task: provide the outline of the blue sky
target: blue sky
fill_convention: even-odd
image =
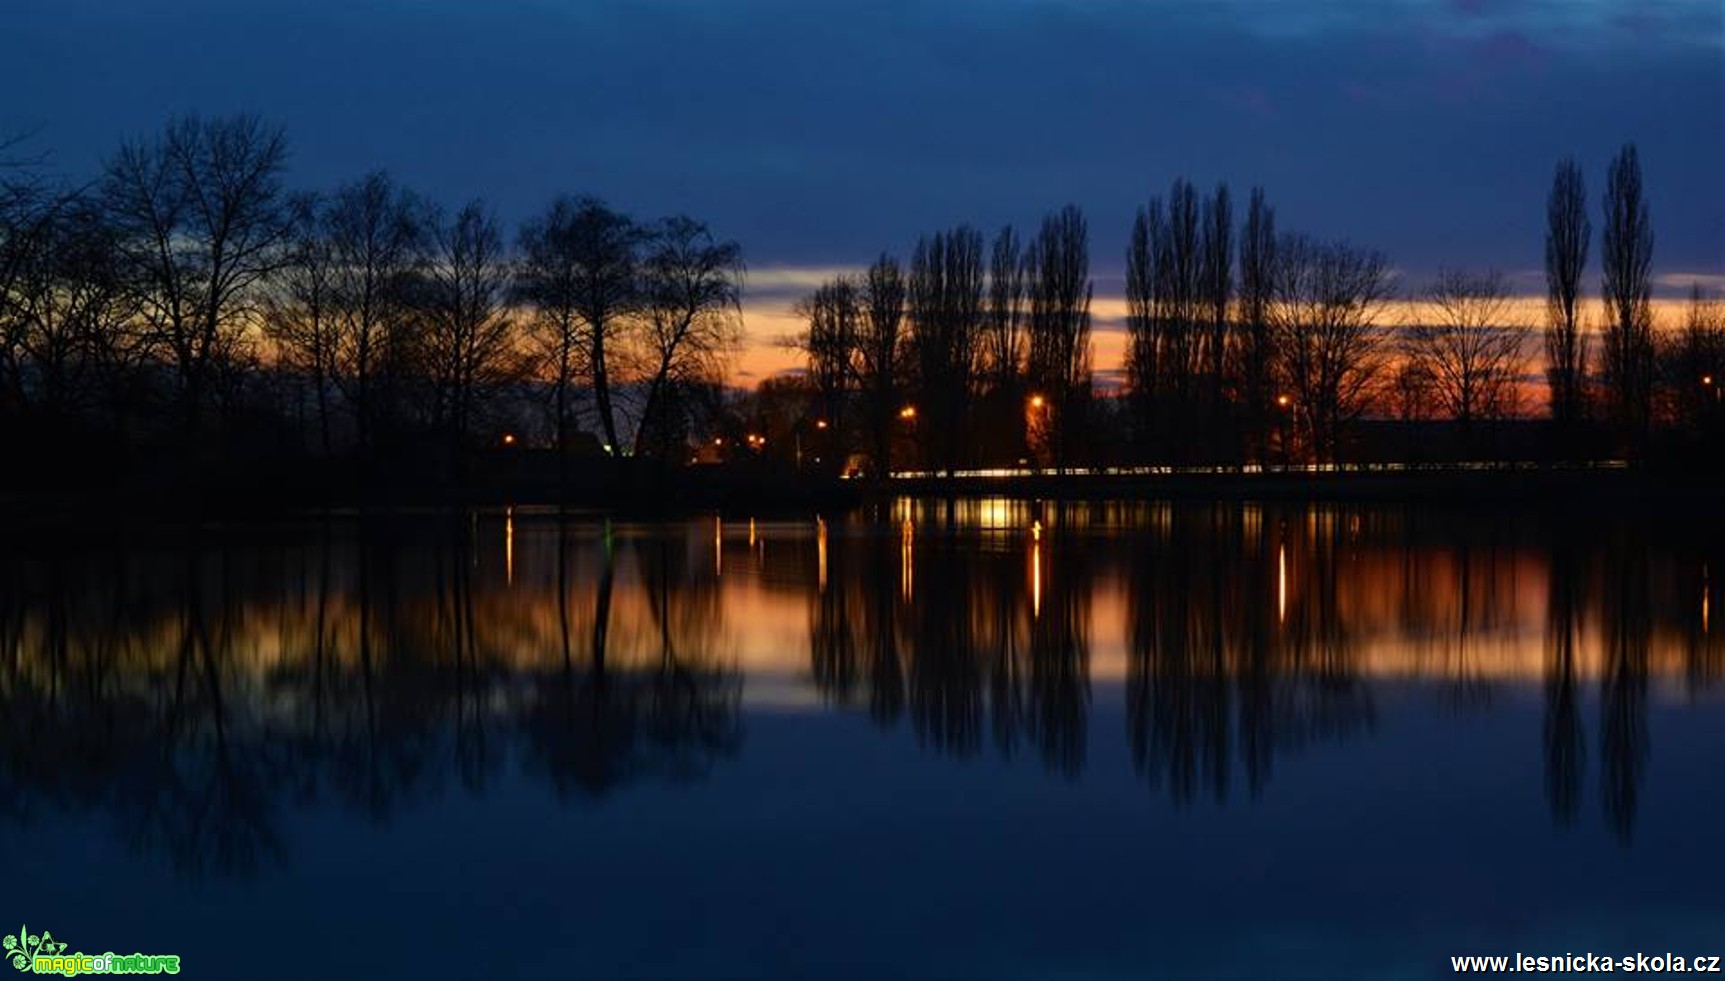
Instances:
[[[742,242],[754,269],[861,264],[882,248],[905,254],[918,232],[965,220],[987,230],[1075,201],[1089,214],[1100,293],[1111,287],[1134,207],[1182,174],[1205,186],[1226,179],[1241,201],[1252,184],[1264,185],[1283,225],[1382,249],[1414,281],[1444,264],[1500,267],[1537,292],[1543,197],[1557,159],[1572,152],[1584,165],[1596,215],[1606,162],[1623,141],[1638,142],[1653,205],[1656,273],[1725,275],[1725,6],[1713,1],[1464,0],[1135,2],[1119,0],[648,0],[642,2],[387,0],[9,0],[0,53],[9,93],[0,103],[0,130],[32,129],[60,172],[88,176],[122,136],[148,133],[172,113],[252,111],[285,125],[293,145],[292,184],[322,188],[381,166],[449,204],[481,195],[514,222],[562,191],[597,194],[645,216],[686,210]]]

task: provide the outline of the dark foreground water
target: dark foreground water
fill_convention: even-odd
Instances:
[[[0,929],[49,930],[72,951],[179,954],[187,976],[1447,976],[1452,954],[1725,953],[1725,589],[1725,540],[1716,524],[1650,518],[1315,506],[1046,505],[983,500],[796,521],[705,519],[651,526],[519,511],[16,539],[0,555]]]

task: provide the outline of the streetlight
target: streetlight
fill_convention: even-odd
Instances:
[[[1284,393],[1276,395],[1276,404],[1281,411],[1278,418],[1280,424],[1281,438],[1282,465],[1285,469],[1291,461],[1290,432],[1290,421],[1292,400],[1290,396]]]
[[[913,405],[905,405],[899,412],[899,417],[904,420],[908,421],[916,419],[917,414],[917,408]]]
[[[1052,406],[1042,393],[1032,393],[1027,399],[1025,417],[1025,436],[1027,448],[1033,451],[1039,469],[1042,464],[1042,457],[1047,449],[1050,441],[1049,422]],[[1056,458],[1060,456],[1056,446]]]
[[[816,424],[816,428],[820,430],[824,430],[828,428],[828,422],[824,419],[817,419]]]
[[[502,442],[504,446],[513,446],[516,442],[516,436],[512,433],[504,433],[502,437]]]

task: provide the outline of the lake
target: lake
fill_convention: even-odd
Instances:
[[[927,500],[790,520],[735,514],[654,523],[528,510],[322,517],[246,525],[31,533],[6,540],[0,571],[0,929],[49,930],[72,951],[179,954],[187,977],[949,976],[1448,976],[1452,954],[1725,954],[1725,783],[1725,530],[1672,515],[1300,504]]]

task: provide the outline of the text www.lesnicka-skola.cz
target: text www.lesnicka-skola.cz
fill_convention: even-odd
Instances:
[[[1455,973],[1721,973],[1721,957],[1717,955],[1700,955],[1692,957],[1669,953],[1653,955],[1645,954],[1614,956],[1599,954],[1517,955],[1484,956],[1470,955],[1450,957]]]

